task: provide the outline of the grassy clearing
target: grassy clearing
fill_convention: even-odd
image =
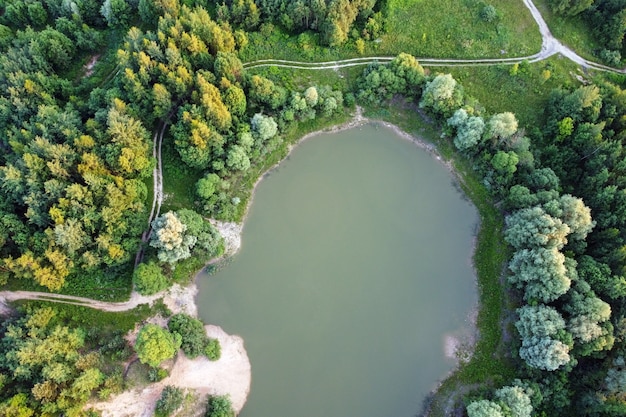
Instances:
[[[388,55],[395,55],[401,52],[406,52],[418,57],[452,57],[457,58],[526,56],[539,52],[541,45],[541,38],[538,28],[529,11],[519,0],[494,0],[487,2],[480,0],[388,0],[387,34],[375,42],[367,42],[363,56]],[[249,37],[249,44],[240,54],[242,61],[246,62],[266,58],[311,61],[326,61],[360,56],[355,46],[354,39],[339,47],[329,48],[319,46],[319,35],[310,33],[298,36],[290,36],[276,27],[273,31],[265,33],[252,33]],[[487,22],[480,18],[481,9],[488,4],[495,6],[498,18],[491,22]]]
[[[580,16],[565,17],[554,14],[549,7],[547,0],[534,0],[535,5],[539,9],[551,32],[560,42],[569,47],[581,56],[587,59],[595,61],[600,61],[594,52],[603,49],[602,47],[592,35],[588,26]]]
[[[565,88],[579,86],[580,82],[574,76],[584,76],[577,65],[565,58],[555,56],[543,61],[531,64],[526,63],[520,64],[516,75],[511,75],[514,66],[439,67],[429,69],[433,72],[451,73],[463,87],[467,95],[477,99],[484,108],[491,114],[499,112],[508,111],[515,113],[521,125],[528,129],[538,125],[542,116],[541,110],[547,98],[552,90],[560,87]]]
[[[537,26],[529,11],[520,0],[493,0],[489,1],[477,0],[388,0],[388,33],[382,38],[381,51],[393,54],[404,51],[416,56],[435,57],[506,57],[531,55],[538,52],[541,46],[541,37]],[[488,4],[495,6],[498,18],[491,22],[487,22],[480,17],[481,10]]]
[[[248,74],[257,74],[268,78],[282,86],[294,91],[303,91],[310,86],[318,86],[327,85],[331,87],[335,90],[349,91],[354,83],[365,67],[364,66],[321,70],[294,69],[273,67],[259,67],[246,70]]]
[[[28,309],[28,308],[49,307],[58,311],[58,316],[61,321],[66,324],[87,329],[94,328],[105,334],[116,332],[126,333],[134,328],[136,323],[140,322],[155,314],[155,312],[160,311],[161,307],[157,306],[152,308],[145,303],[131,310],[124,312],[107,312],[87,307],[50,301],[16,301],[14,305]]]
[[[341,47],[331,48],[320,46],[320,38],[318,34],[309,33],[299,36],[291,36],[283,31],[276,25],[273,30],[269,33],[254,32],[249,34],[249,43],[240,53],[240,59],[244,62],[270,58],[275,59],[283,59],[301,61],[329,61],[346,58],[350,58],[359,56],[352,40]],[[366,51],[365,55],[376,55],[375,43],[369,42]]]
[[[477,322],[477,326],[480,336],[477,342],[474,355],[469,363],[461,365],[458,370],[443,382],[440,388],[430,402],[432,416],[447,416],[448,399],[477,384],[496,384],[505,382],[514,377],[514,368],[505,358],[506,352],[502,343],[502,331],[503,315],[506,310],[506,295],[500,281],[504,265],[510,255],[502,236],[503,224],[503,216],[495,207],[489,194],[473,171],[469,162],[457,154],[450,140],[440,137],[439,130],[406,106],[395,105],[388,108],[367,109],[366,116],[373,118],[380,118],[395,124],[407,132],[435,144],[443,157],[452,162],[464,191],[478,209],[481,219],[481,227],[478,235],[474,263],[477,274],[480,304]]]
[[[40,286],[33,280],[10,277],[2,289],[9,291],[34,291],[46,293],[51,293],[91,298],[95,300],[106,301],[124,301],[129,299],[132,287],[131,278],[133,265],[129,264],[115,272],[106,274],[101,271],[95,271],[87,276],[82,272],[78,272],[71,275],[66,278],[64,286],[58,291],[51,292],[47,287]],[[130,255],[134,259],[135,253]]]
[[[196,207],[195,200],[195,184],[205,173],[201,170],[196,170],[189,167],[181,160],[179,155],[175,148],[174,139],[166,133],[163,140],[162,147],[163,178],[164,198],[161,213],[164,213],[170,210],[178,210],[184,208],[188,208],[192,209]]]

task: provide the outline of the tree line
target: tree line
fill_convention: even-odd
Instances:
[[[549,0],[548,4],[553,12],[565,17],[580,16],[601,45],[602,49],[594,52],[608,64],[616,67],[621,65],[625,45],[624,42],[624,37],[626,33],[626,1],[622,0]]]
[[[515,329],[519,338],[515,342],[517,378],[495,391],[468,396],[466,411],[469,417],[551,415],[623,415],[626,409],[624,377],[626,264],[624,234],[625,182],[623,142],[625,129],[626,95],[619,86],[606,82],[553,92],[545,107],[545,125],[527,132],[519,128],[515,115],[508,112],[488,115],[476,100],[465,96],[462,86],[449,74],[427,74],[414,58],[403,53],[387,66],[373,64],[366,69],[357,83],[357,98],[377,105],[399,93],[413,100],[437,121],[456,148],[470,162],[505,214],[505,239],[514,250],[508,265],[507,282],[517,302]]]

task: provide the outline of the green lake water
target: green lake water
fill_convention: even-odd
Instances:
[[[473,239],[478,223],[477,211],[455,187],[452,175],[433,156],[383,126],[372,124],[337,133],[320,135],[304,142],[258,186],[244,229],[242,249],[229,264],[214,275],[199,277],[198,309],[202,319],[243,337],[252,367],[252,391],[240,417],[410,417],[421,411],[424,398],[453,367],[453,361],[446,356],[446,344],[469,327],[468,319],[478,300],[471,260]]]

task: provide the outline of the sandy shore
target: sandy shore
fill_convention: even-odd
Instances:
[[[251,378],[251,366],[241,337],[228,334],[218,326],[206,325],[205,327],[208,337],[219,340],[221,347],[221,358],[213,362],[204,357],[189,359],[181,351],[172,363],[166,363],[165,367],[169,369],[170,375],[162,381],[143,387],[126,391],[106,401],[88,404],[87,408],[92,408],[100,411],[104,417],[148,417],[153,415],[158,400],[164,387],[170,385],[185,389],[194,394],[195,400],[190,410],[186,410],[185,416],[204,416],[206,400],[209,395],[229,395],[235,410],[238,414],[244,406],[250,390]],[[197,317],[197,307],[194,299],[197,292],[196,284],[185,287],[175,285],[168,291],[163,300],[169,309],[175,313],[181,312]],[[165,320],[157,316],[149,320],[160,325],[165,325]],[[134,343],[134,333],[128,337]]]

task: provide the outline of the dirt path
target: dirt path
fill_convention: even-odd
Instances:
[[[79,305],[110,312],[118,312],[131,310],[141,304],[150,304],[159,298],[163,297],[164,293],[160,293],[150,296],[144,296],[133,291],[129,300],[124,302],[110,302],[100,301],[88,298],[67,295],[26,291],[0,291],[0,308],[8,308],[7,302],[19,300],[33,300],[50,301],[69,304]]]

